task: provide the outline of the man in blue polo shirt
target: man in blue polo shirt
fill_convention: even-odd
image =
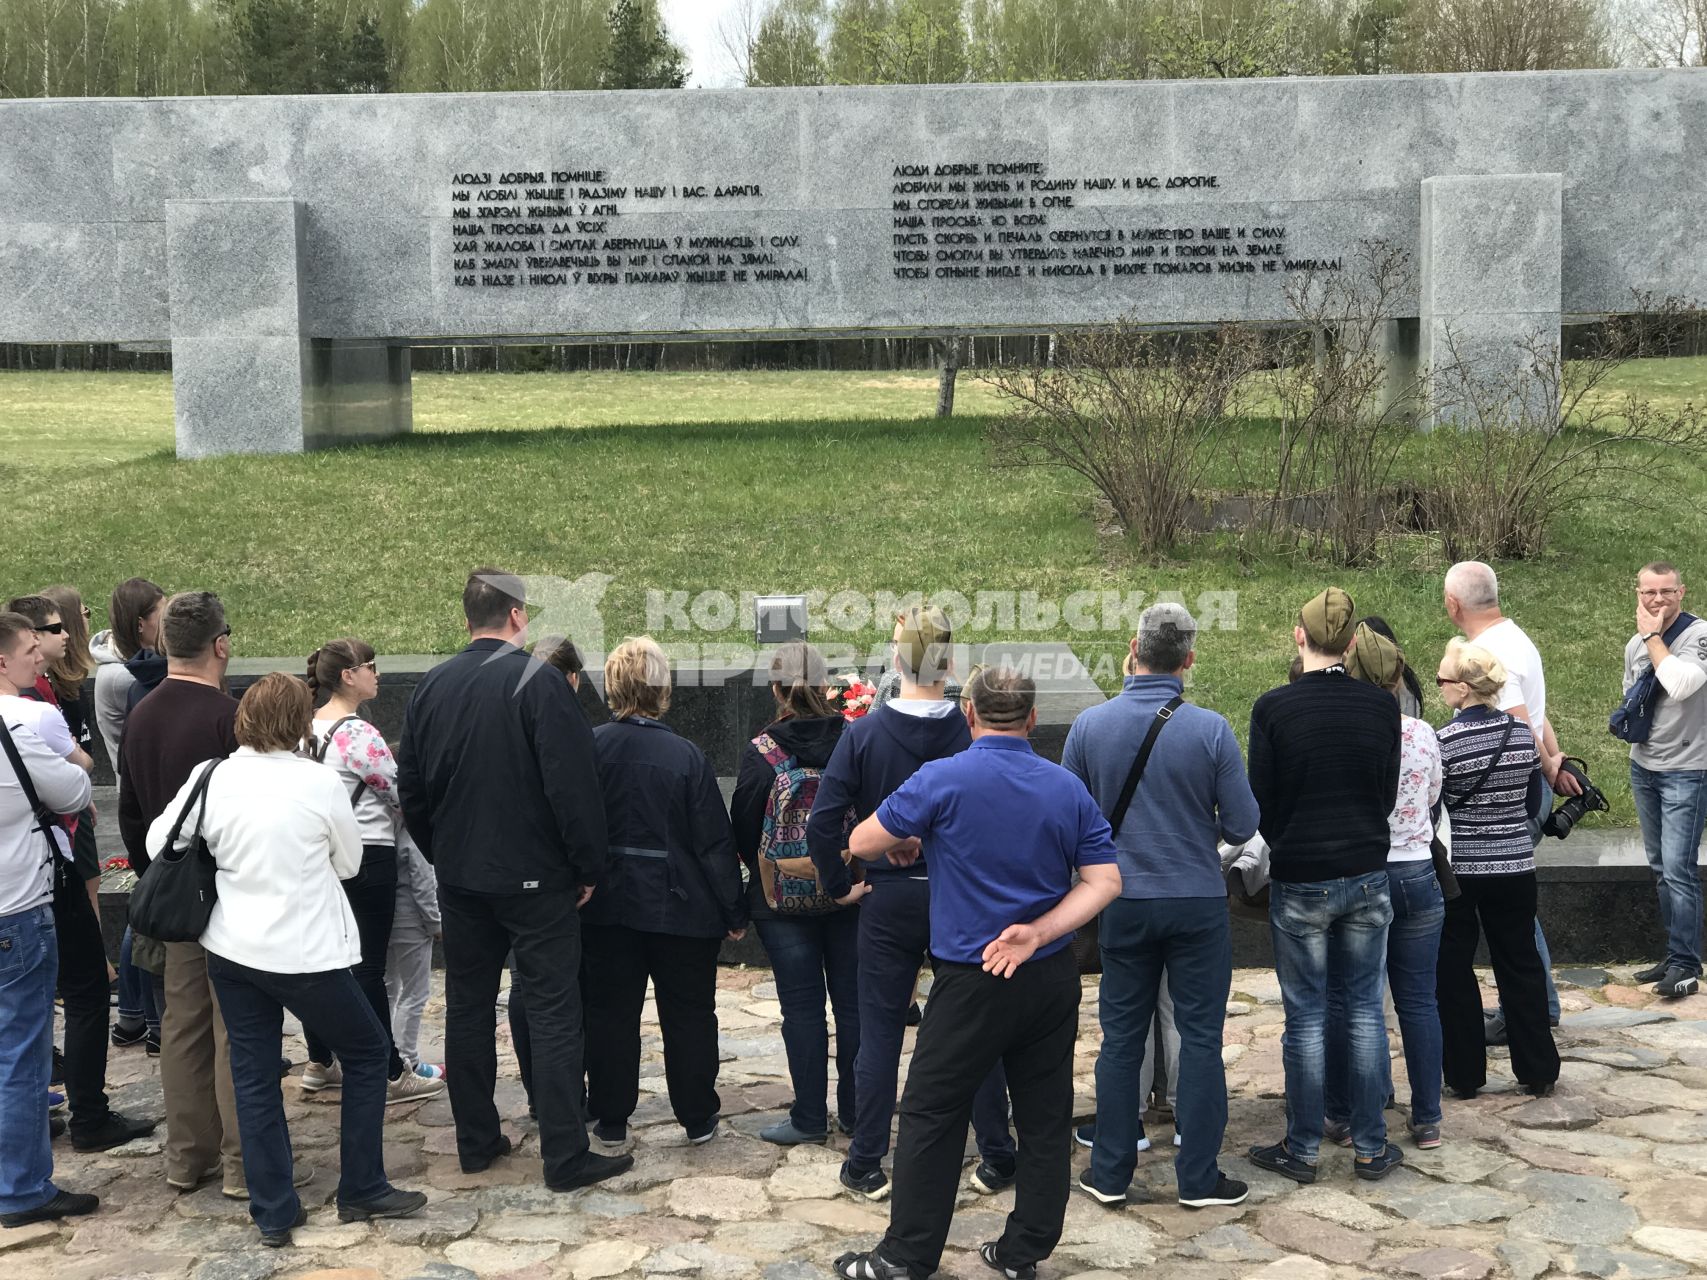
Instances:
[[[1072,932],[1098,914],[1120,892],[1121,878],[1109,826],[1080,780],[1034,753],[1027,739],[1036,721],[1034,683],[1009,667],[980,671],[967,688],[972,746],[958,755],[924,765],[851,834],[849,848],[861,859],[905,865],[925,852],[930,861],[930,941],[935,977],[901,1103],[891,1227],[874,1251],[844,1254],[834,1264],[842,1280],[925,1280],[937,1270],[950,1226],[974,1093],[993,1065],[1005,1065],[1018,1140],[1015,1208],[1000,1239],[980,1246],[984,1262],[1011,1280],[1031,1278],[1060,1238],[1069,1191],[1072,1071],[1081,983],[1068,945]]]

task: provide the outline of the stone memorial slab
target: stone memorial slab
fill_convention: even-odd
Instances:
[[[295,450],[407,431],[409,344],[523,337],[553,341],[1062,330],[1128,317],[1157,326],[1289,321],[1286,286],[1304,275],[1343,276],[1363,240],[1387,241],[1414,256],[1420,281],[1400,305],[1395,358],[1427,361],[1455,332],[1499,373],[1513,371],[1516,335],[1556,336],[1561,319],[1628,310],[1635,291],[1707,297],[1707,225],[1687,214],[1707,192],[1707,173],[1685,144],[1707,121],[1707,81],[1690,70],[1647,70],[1177,82],[851,87],[763,90],[6,101],[1,104],[0,223],[0,342],[172,341],[181,454]]]

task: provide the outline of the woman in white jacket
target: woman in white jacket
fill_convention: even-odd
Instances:
[[[312,698],[302,680],[276,672],[255,683],[239,704],[234,733],[241,747],[232,757],[199,767],[149,831],[148,850],[159,860],[180,814],[186,814],[176,845],[187,849],[198,828],[215,860],[217,900],[201,940],[227,1031],[251,1211],[266,1246],[285,1247],[306,1215],[292,1183],[293,1161],[278,1072],[285,1009],[334,1050],[344,1067],[341,1125],[341,1175],[337,1196],[340,1221],[412,1215],[427,1203],[424,1194],[396,1190],[385,1178],[382,1144],[389,1036],[350,971],[361,955],[357,926],[340,882],[361,869],[362,841],[344,786],[335,772],[296,753],[312,718]]]

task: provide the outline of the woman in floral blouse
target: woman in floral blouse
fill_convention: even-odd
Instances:
[[[305,679],[314,694],[330,693],[330,698],[315,714],[306,753],[337,771],[346,783],[363,843],[362,870],[343,885],[360,933],[361,962],[354,967],[353,974],[390,1040],[392,1036],[389,1000],[385,983],[386,958],[395,914],[399,869],[400,809],[396,788],[396,761],[379,730],[359,714],[360,707],[379,693],[375,650],[360,639],[347,638],[328,642],[309,657]],[[389,1064],[388,1103],[410,1101],[443,1093],[444,1081],[436,1070],[420,1074],[400,1057],[393,1040]],[[341,1085],[343,1075],[330,1050],[313,1035],[308,1036],[309,1062],[301,1079],[303,1092],[318,1092]]]

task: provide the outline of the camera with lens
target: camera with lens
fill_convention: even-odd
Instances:
[[[1586,813],[1608,810],[1610,806],[1604,794],[1589,780],[1584,762],[1580,758],[1564,757],[1559,770],[1574,777],[1581,787],[1581,794],[1565,798],[1541,824],[1542,834],[1562,839],[1566,838]]]

